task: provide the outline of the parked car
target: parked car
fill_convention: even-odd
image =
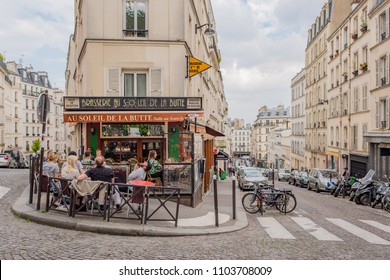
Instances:
[[[287,181],[291,173],[290,170],[286,169],[279,169],[277,173],[277,177],[278,181],[285,180]]]
[[[3,167],[9,167],[9,165],[10,155],[6,153],[0,153],[0,166]]]
[[[241,170],[241,173],[238,180],[238,184],[240,188],[240,189],[245,190],[253,189],[254,183],[255,182],[260,182],[264,184],[267,184],[268,180],[260,171],[258,168],[246,168]]]
[[[297,181],[299,180],[299,176],[301,172],[300,172],[297,170],[292,170],[287,180],[289,184],[297,185]]]
[[[325,169],[313,168],[309,174],[308,190],[315,189],[316,192],[325,191],[329,191],[337,186],[338,183],[340,179],[340,175],[334,170],[329,169]]]
[[[309,177],[309,173],[307,171],[303,171],[299,173],[299,176],[297,180],[296,185],[302,187],[307,187],[308,185]]]

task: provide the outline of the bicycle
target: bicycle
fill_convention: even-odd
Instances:
[[[276,189],[271,186],[264,186],[259,182],[255,182],[253,192],[248,193],[243,196],[242,200],[242,204],[245,210],[249,213],[254,214],[260,212],[262,216],[265,211],[263,207],[271,207],[275,206],[276,209],[282,213],[286,214],[292,212],[296,207],[297,202],[295,196],[291,190],[284,190]]]

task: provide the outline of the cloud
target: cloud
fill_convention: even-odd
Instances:
[[[229,106],[229,115],[233,118],[243,118],[247,122],[253,122],[257,115],[258,109],[265,104],[270,108],[283,103],[287,108],[290,104],[290,90],[291,80],[304,66],[304,59],[307,30],[319,13],[324,1],[316,0],[277,0],[271,1],[249,0],[231,0],[227,6],[225,0],[212,0],[213,9],[217,24],[217,32],[222,58],[221,66],[223,75],[225,92]]]

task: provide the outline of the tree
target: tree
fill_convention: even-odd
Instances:
[[[40,150],[41,142],[39,139],[37,139],[33,141],[32,147],[32,151],[35,153],[36,153]]]
[[[0,52],[0,61],[4,62],[4,58],[2,54]]]

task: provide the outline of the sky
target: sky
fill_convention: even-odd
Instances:
[[[224,84],[225,95],[229,106],[229,115],[232,119],[236,118],[243,119],[248,123],[254,123],[259,108],[266,105],[271,108],[281,104],[289,107],[291,102],[290,91],[291,80],[304,66],[304,57],[307,39],[307,31],[320,12],[325,0],[211,0],[216,21],[215,29],[217,33],[222,59],[221,68]],[[33,65],[35,71],[47,71],[53,87],[64,89],[65,82],[64,75],[66,63],[69,39],[74,27],[73,8],[73,0],[0,0],[2,11],[0,18],[0,53],[9,61],[21,62],[25,66]]]

